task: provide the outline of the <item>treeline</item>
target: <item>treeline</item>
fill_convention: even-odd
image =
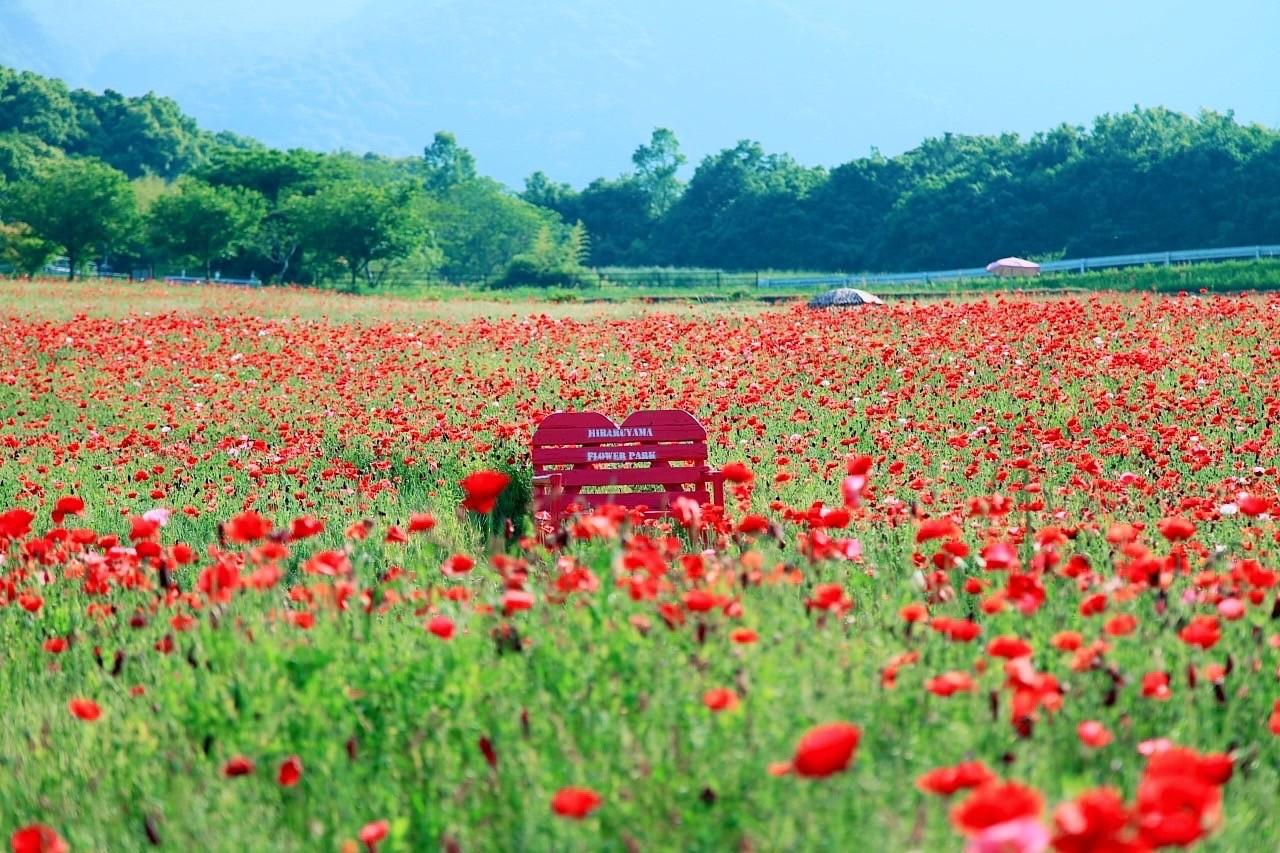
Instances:
[[[366,286],[431,278],[497,284],[571,284],[585,281],[585,267],[623,266],[885,271],[979,265],[1006,254],[1048,258],[1280,241],[1280,132],[1209,111],[1193,117],[1158,108],[1100,117],[1088,128],[1065,126],[1027,138],[944,135],[894,158],[874,154],[831,169],[807,167],[748,140],[702,159],[686,183],[680,177],[686,160],[672,131],[660,129],[635,150],[627,172],[577,189],[535,172],[518,194],[479,174],[473,156],[448,133],[438,133],[419,158],[272,149],[240,136],[204,132],[168,98],[71,91],[61,81],[0,67],[0,259],[18,272],[39,272],[53,256],[67,257],[72,274],[90,263],[120,271],[178,271],[269,280]]]
[[[686,186],[676,176],[683,159],[673,136],[663,131],[637,152],[634,171],[612,180],[596,180],[579,192],[538,172],[527,180],[523,198],[585,224],[592,240],[591,264],[699,266],[730,270],[779,269],[858,271],[901,271],[978,266],[1010,253],[1039,259],[1280,242],[1280,132],[1235,121],[1232,115],[1204,112],[1194,118],[1164,109],[1137,109],[1126,114],[1101,116],[1087,129],[1064,125],[1024,140],[1013,134],[989,137],[944,135],[892,159],[876,154],[829,169],[802,166],[786,154],[770,154],[750,140],[702,159]]]
[[[151,95],[135,98],[70,90],[60,81],[0,67],[0,260],[18,273],[37,274],[56,256],[66,257],[69,277],[89,267],[155,276],[157,272],[258,278],[262,280],[371,286],[436,277],[465,282],[575,284],[583,274],[588,244],[585,229],[527,201],[477,172],[474,158],[447,133],[438,133],[420,157],[403,158],[271,149],[245,137],[204,132],[170,100]]]

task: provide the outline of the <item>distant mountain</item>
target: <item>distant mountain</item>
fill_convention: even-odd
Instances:
[[[440,0],[0,0],[0,62],[65,79],[73,87],[172,97],[208,129],[234,131],[274,145],[418,155],[437,129],[450,129],[477,157],[480,170],[515,188],[536,169],[580,187],[599,175],[613,177],[626,170],[630,153],[657,125],[673,129],[691,159],[683,178],[702,157],[745,137],[790,153],[803,163],[831,166],[878,148],[891,156],[939,134],[1029,133],[1064,122],[1081,125],[1100,113],[1128,110],[1135,103],[1162,104],[1185,113],[1233,107],[1244,121],[1280,122],[1280,112],[1269,86],[1280,5],[1257,2],[1248,17],[1207,4],[1181,3],[1177,14],[1153,15],[1156,1],[1081,0],[1071,11],[1008,0],[974,4],[911,0],[880,4],[819,0]]]
[[[52,10],[15,0],[6,0],[4,45],[23,46],[4,53],[23,60],[11,63],[91,88],[112,88],[132,94],[152,90],[175,99],[206,128],[234,130],[276,146],[371,151],[398,156],[419,154],[437,129],[449,127],[476,153],[482,169],[517,187],[527,171],[512,172],[510,151],[534,150],[542,169],[583,181],[599,172],[585,170],[575,153],[585,144],[613,154],[615,174],[626,166],[628,155],[665,111],[660,93],[664,85],[682,85],[674,73],[636,74],[658,49],[653,36],[604,1],[588,16],[575,4],[515,4],[493,0],[423,3],[402,0],[353,6],[357,12],[312,11],[294,0],[260,5],[277,9],[264,17],[254,40],[199,32],[198,20],[176,41],[158,41],[141,20],[137,29],[104,19],[57,21]],[[624,107],[636,117],[599,132],[598,115]],[[155,59],[141,69],[135,59],[139,50]],[[229,6],[262,18],[238,0]],[[74,42],[77,58],[64,56]],[[133,12],[120,15],[133,24]]]

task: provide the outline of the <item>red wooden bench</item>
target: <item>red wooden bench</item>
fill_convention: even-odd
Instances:
[[[619,425],[603,414],[592,412],[551,414],[540,422],[531,440],[534,513],[545,513],[550,522],[557,525],[563,516],[575,508],[586,510],[610,504],[631,508],[644,508],[646,519],[669,515],[673,502],[682,495],[700,503],[724,504],[723,475],[709,466],[705,429],[690,413],[678,410],[636,411]],[[622,487],[658,486],[661,490],[641,491]]]

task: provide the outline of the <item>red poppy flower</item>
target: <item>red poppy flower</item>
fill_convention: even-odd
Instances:
[[[1153,773],[1150,763],[1138,786],[1136,804],[1140,836],[1147,844],[1157,847],[1190,845],[1205,836],[1218,820],[1221,804],[1221,794],[1218,787],[1197,774],[1194,762],[1171,760]],[[1183,750],[1169,750],[1152,756],[1152,761],[1165,755],[1187,752]]]
[[[290,535],[291,540],[299,540],[311,537],[322,533],[324,529],[324,523],[319,519],[307,516],[294,519],[291,524]]]
[[[974,681],[967,673],[956,671],[951,671],[930,679],[925,685],[926,690],[941,697],[949,697],[958,692],[971,692],[974,688]]]
[[[551,809],[555,814],[569,819],[582,820],[601,805],[602,799],[598,794],[589,788],[575,787],[563,787],[554,796],[551,803]]]
[[[1017,568],[1019,563],[1016,549],[1008,543],[1002,541],[989,544],[982,549],[981,554],[984,568],[989,571],[1003,571]]]
[[[1169,674],[1162,672],[1150,672],[1143,675],[1141,682],[1141,692],[1144,697],[1155,698],[1161,700],[1169,699],[1171,695]]]
[[[688,611],[696,613],[708,612],[714,609],[719,603],[718,597],[704,589],[693,589],[685,593],[683,599],[684,606]]]
[[[948,538],[958,535],[960,531],[956,524],[948,517],[927,519],[922,521],[915,536],[915,542],[920,543],[941,538]]]
[[[732,689],[720,687],[708,690],[703,694],[702,701],[705,706],[712,711],[716,712],[734,709],[740,703],[737,695]]]
[[[341,577],[351,574],[352,566],[346,554],[341,551],[332,550],[315,553],[303,564],[303,571],[308,574],[313,574],[331,577]]]
[[[1136,618],[1129,614],[1121,614],[1112,618],[1105,623],[1104,628],[1105,633],[1111,636],[1126,636],[1133,633],[1137,629],[1138,622]]]
[[[508,485],[511,477],[504,473],[490,470],[484,470],[470,474],[460,482],[465,495],[462,506],[477,513],[488,514],[494,509],[498,498]]]
[[[1078,632],[1072,631],[1063,631],[1054,634],[1051,640],[1051,644],[1057,649],[1064,652],[1071,652],[1083,647],[1083,637]]]
[[[967,619],[954,619],[947,617],[937,617],[930,621],[930,627],[946,636],[950,641],[966,643],[974,640],[981,634],[981,626]]]
[[[1100,721],[1091,720],[1080,723],[1077,727],[1077,736],[1084,745],[1093,748],[1101,748],[1111,743],[1113,739],[1112,733]]]
[[[1157,523],[1157,527],[1162,536],[1171,541],[1180,541],[1188,539],[1194,535],[1196,531],[1194,523],[1187,519],[1180,517],[1167,517],[1162,519]]]
[[[224,776],[231,778],[251,774],[255,768],[254,762],[250,759],[244,756],[237,755],[232,757],[224,764],[222,772]]]
[[[53,828],[40,824],[32,824],[14,831],[10,840],[12,853],[68,853],[69,847]]]
[[[523,590],[508,589],[502,596],[502,611],[505,616],[510,616],[517,612],[532,609],[535,600],[532,594]]]
[[[836,722],[816,726],[805,733],[797,744],[792,761],[792,768],[797,775],[812,778],[823,778],[846,769],[854,757],[861,735],[861,729],[855,725],[843,722]]]
[[[26,535],[30,530],[30,524],[34,517],[32,513],[24,509],[16,508],[0,514],[0,540],[16,540]]]
[[[925,605],[916,602],[907,605],[901,608],[899,612],[899,617],[904,621],[908,623],[914,623],[922,621],[928,617],[928,611]]]
[[[462,575],[471,571],[474,567],[475,563],[470,557],[460,554],[454,554],[445,560],[442,566],[442,573],[447,577],[454,577]]]
[[[131,527],[129,535],[129,539],[135,542],[147,539],[154,535],[159,530],[160,524],[156,521],[140,517],[136,517],[131,520]]]
[[[750,483],[754,480],[754,476],[750,469],[742,462],[729,462],[721,468],[721,472],[727,482],[738,484]]]
[[[989,783],[978,788],[964,801],[953,809],[950,816],[953,824],[959,831],[967,835],[973,835],[993,826],[1024,818],[1033,818],[1039,815],[1042,808],[1042,799],[1039,793],[1031,788],[1011,781]]]
[[[806,606],[812,610],[823,610],[842,615],[853,607],[853,600],[845,594],[844,588],[840,584],[834,583],[823,583],[814,587],[811,597],[806,601]]]
[[[408,532],[413,533],[426,532],[432,530],[436,525],[436,519],[431,513],[417,513],[410,516],[408,527]]]
[[[1199,615],[1192,618],[1194,619],[1178,633],[1181,640],[1189,645],[1198,646],[1203,649],[1208,649],[1217,644],[1221,637],[1221,628],[1218,620],[1215,616]]]
[[[1247,516],[1252,517],[1260,516],[1268,512],[1270,508],[1270,501],[1264,498],[1254,495],[1243,494],[1237,497],[1236,503],[1242,513]]]
[[[444,615],[437,615],[430,619],[426,626],[428,631],[434,635],[444,640],[448,640],[452,638],[455,632],[455,625],[452,619]]]
[[[72,715],[83,721],[90,722],[98,720],[101,715],[101,708],[96,702],[90,699],[82,698],[73,698],[68,703],[68,709]]]
[[[52,519],[55,524],[61,524],[67,515],[76,515],[80,513],[84,510],[85,506],[83,499],[77,496],[65,496],[60,498],[56,501],[54,509],[51,514]]]
[[[916,778],[916,787],[923,792],[943,796],[949,796],[960,790],[978,787],[996,779],[995,774],[981,762],[971,761],[962,763],[949,767],[940,767],[929,771]]]
[[[1097,853],[1102,850],[1111,853],[1140,853],[1142,847],[1138,845],[1129,828],[1131,815],[1119,792],[1110,788],[1099,788],[1085,792],[1073,800],[1062,803],[1054,810],[1054,824],[1056,831],[1052,841],[1053,848],[1060,853]]]
[[[228,542],[237,543],[250,543],[266,537],[272,530],[272,523],[254,511],[250,510],[240,514],[231,519],[224,527],[224,533]]]
[[[286,758],[282,761],[278,770],[277,778],[278,784],[282,787],[292,787],[298,784],[303,774],[303,766],[300,758],[295,755]]]
[[[390,826],[387,820],[379,820],[368,823],[362,827],[359,833],[359,839],[370,853],[386,838],[389,833]]]
[[[987,654],[993,657],[1012,659],[1033,655],[1033,648],[1029,643],[1018,637],[1010,635],[1001,635],[992,639],[987,645]]]

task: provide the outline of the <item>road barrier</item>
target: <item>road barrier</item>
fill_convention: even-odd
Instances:
[[[1048,261],[1040,264],[1042,273],[1077,273],[1130,266],[1167,265],[1208,261],[1273,258],[1280,258],[1280,245],[1255,246],[1158,252]],[[763,277],[759,279],[759,287],[789,287],[798,288],[866,285],[921,282],[928,283],[992,277],[993,274],[982,267],[960,269],[898,273],[870,274],[835,274],[826,276],[784,277]]]

